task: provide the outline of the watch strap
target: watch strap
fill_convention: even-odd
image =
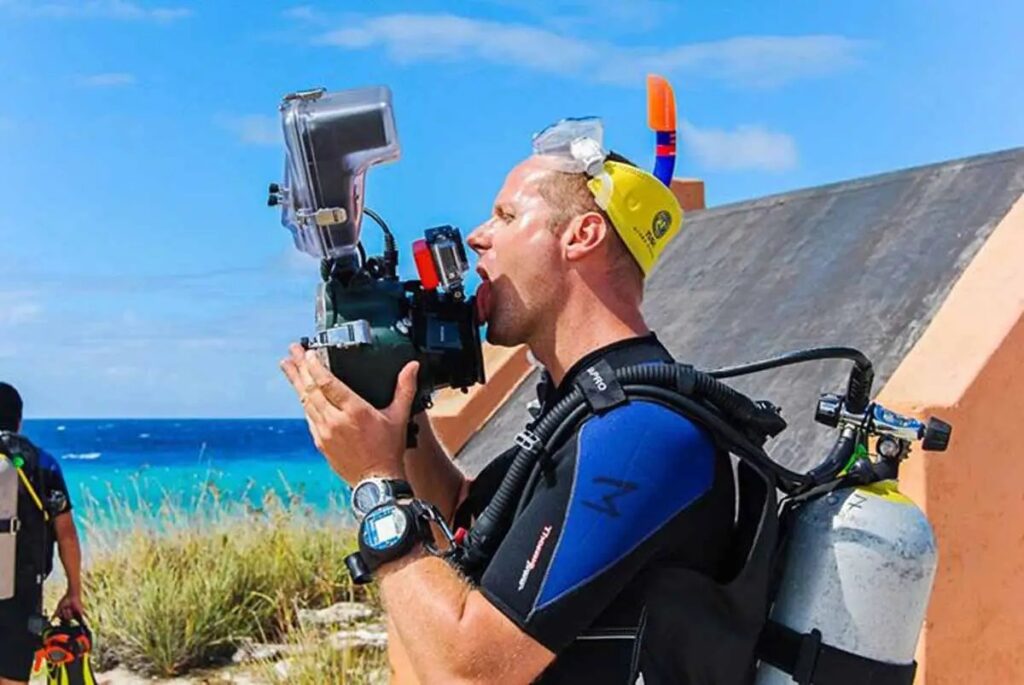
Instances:
[[[414,494],[411,484],[402,479],[383,479],[391,491],[391,493],[394,498],[403,497],[411,498]]]

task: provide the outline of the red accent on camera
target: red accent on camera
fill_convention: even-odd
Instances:
[[[433,256],[426,240],[420,239],[413,242],[413,252],[415,261],[420,279],[424,288],[428,290],[434,290],[441,283],[435,267]]]

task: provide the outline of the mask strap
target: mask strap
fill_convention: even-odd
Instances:
[[[595,202],[602,210],[607,211],[612,195],[614,182],[611,175],[603,168],[601,172],[593,177],[597,183],[598,187],[594,193]]]

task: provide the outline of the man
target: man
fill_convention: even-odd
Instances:
[[[71,512],[71,501],[59,464],[49,453],[32,447],[28,441],[16,434],[21,430],[23,403],[18,391],[8,383],[0,383],[0,454],[2,459],[21,458],[24,462],[22,473],[28,482],[19,484],[17,514],[21,527],[17,534],[15,558],[15,590],[12,598],[0,602],[0,685],[15,685],[28,683],[36,650],[40,645],[39,636],[30,629],[30,624],[41,617],[43,582],[52,569],[53,546],[56,542],[67,580],[67,591],[59,602],[55,614],[67,619],[84,615],[81,585],[81,552],[76,528]],[[6,445],[17,446],[20,454],[9,454],[14,451]]]
[[[375,571],[399,650],[422,683],[642,683],[646,666],[644,572],[655,564],[668,563],[712,576],[726,553],[733,526],[735,499],[728,456],[716,449],[709,435],[681,415],[648,401],[633,401],[587,420],[552,458],[553,472],[539,483],[480,578],[465,579],[444,561],[417,549]],[[614,367],[673,359],[645,323],[640,311],[645,274],[682,223],[679,204],[663,183],[617,157],[535,145],[535,155],[513,168],[496,198],[491,218],[471,233],[467,241],[479,257],[478,307],[491,344],[511,346],[525,343],[547,372],[542,411],[549,409],[600,359]],[[303,403],[314,440],[338,474],[353,486],[370,476],[409,481],[417,498],[433,503],[448,520],[465,527],[488,503],[509,466],[508,454],[496,459],[474,482],[463,477],[434,439],[427,420],[419,415],[420,447],[402,454],[418,365],[412,362],[400,374],[393,404],[377,411],[329,373],[313,356],[295,345],[282,367]]]

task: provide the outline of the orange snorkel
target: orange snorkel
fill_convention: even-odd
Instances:
[[[670,187],[674,172],[676,157],[676,111],[674,94],[670,84],[662,77],[653,74],[647,76],[648,104],[648,126],[656,132],[656,160],[653,175]]]

